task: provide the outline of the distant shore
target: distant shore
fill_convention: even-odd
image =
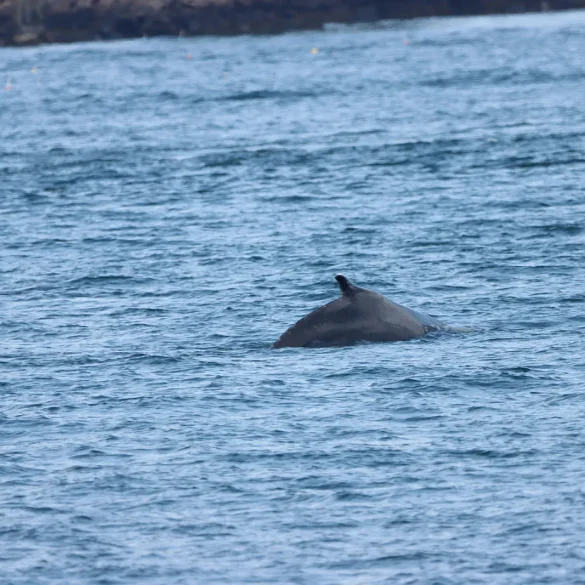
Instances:
[[[585,0],[0,0],[0,46],[16,46],[167,35],[177,36],[259,34],[271,34],[295,30],[318,30],[328,23],[346,23],[369,22],[384,19],[403,19],[419,17],[530,12],[585,8]]]

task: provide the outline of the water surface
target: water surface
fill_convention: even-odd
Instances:
[[[585,584],[584,398],[585,268],[585,12],[520,16],[421,20],[267,37],[155,39],[0,50],[0,106],[0,576],[4,584],[392,584]],[[296,319],[339,294],[333,276],[338,272],[401,303],[472,331],[406,342],[327,349],[270,351],[269,346]]]

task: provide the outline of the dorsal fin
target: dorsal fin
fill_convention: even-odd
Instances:
[[[335,278],[339,285],[342,296],[353,294],[356,290],[356,287],[350,282],[348,278],[341,274],[336,274]]]

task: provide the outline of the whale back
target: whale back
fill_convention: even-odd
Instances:
[[[363,341],[377,342],[384,341],[403,341],[423,336],[428,331],[439,327],[439,323],[430,317],[402,306],[387,299],[380,294],[351,284],[344,276],[338,274],[337,279],[342,293],[341,297],[313,311],[293,325],[273,344],[272,348],[323,346],[341,346]]]

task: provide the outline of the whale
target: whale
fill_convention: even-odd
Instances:
[[[342,274],[337,274],[335,278],[340,288],[340,297],[316,309],[298,321],[284,332],[271,346],[274,350],[289,347],[319,347],[351,345],[360,342],[386,342],[405,341],[422,337],[432,331],[439,331],[444,325],[434,318],[391,301],[379,293],[357,286]]]

